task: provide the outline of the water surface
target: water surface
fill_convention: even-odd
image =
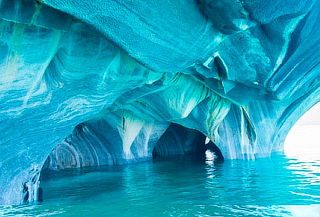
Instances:
[[[214,162],[209,152],[206,159],[196,159],[188,157],[178,157],[162,160],[158,160],[129,165],[71,170],[43,174],[41,185],[44,193],[44,201],[38,205],[28,206],[0,207],[0,215],[9,216],[109,216],[304,216],[309,217],[320,216],[320,162],[317,158],[299,159],[277,154],[270,158],[253,161],[234,160],[236,161]]]

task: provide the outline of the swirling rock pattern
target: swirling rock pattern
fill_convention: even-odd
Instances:
[[[273,151],[280,150],[286,134],[298,118],[319,100],[320,94],[319,68],[320,58],[320,26],[320,0],[275,0],[271,2],[260,0],[218,0],[165,0],[161,1],[85,0],[0,0],[0,185],[0,204],[20,204],[24,199],[23,191],[30,190],[28,201],[36,200],[39,173],[47,158],[47,167],[58,169],[69,167],[125,163],[150,159],[157,143],[161,143],[158,153],[183,153],[194,148],[189,144],[195,144],[207,137],[217,145],[225,159],[252,159],[269,155]],[[169,150],[171,142],[178,142]],[[185,145],[177,146],[182,140]]]

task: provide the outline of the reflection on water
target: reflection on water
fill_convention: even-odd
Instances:
[[[289,158],[293,158],[289,162],[287,169],[292,170],[294,174],[299,175],[306,178],[301,180],[302,183],[311,187],[314,186],[315,190],[319,184],[320,180],[320,162],[319,164],[320,156],[320,125],[314,124],[303,124],[304,118],[302,118],[291,130],[288,135],[286,139],[285,146],[285,155]],[[315,191],[315,192],[312,191],[308,193],[308,197],[314,198],[319,200],[320,196],[319,192]],[[291,193],[301,195],[306,195],[302,186],[295,191]]]
[[[0,208],[0,215],[25,216],[43,215],[70,216],[200,216],[292,216],[320,217],[320,181],[319,176],[320,160],[315,159],[309,160],[302,160],[280,155],[276,155],[269,159],[259,159],[255,161],[236,161],[214,162],[207,153],[208,158],[203,160],[187,158],[162,160],[131,165],[94,169],[72,170],[43,175],[42,185],[44,193],[44,202],[38,205],[30,206],[6,207]]]

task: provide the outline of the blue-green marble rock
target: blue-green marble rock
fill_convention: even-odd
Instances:
[[[0,200],[0,204],[20,204],[23,200],[23,186],[27,186],[30,193],[27,203],[36,200],[39,173],[43,165],[52,169],[125,163],[151,159],[154,151],[161,155],[176,153],[182,154],[197,149],[192,144],[204,143],[206,137],[217,145],[225,159],[251,159],[268,156],[274,151],[281,150],[286,134],[299,117],[320,99],[320,0],[242,0],[161,0],[138,0],[134,1],[114,0],[0,0]]]

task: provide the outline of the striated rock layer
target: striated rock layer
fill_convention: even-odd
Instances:
[[[0,204],[17,204],[36,200],[39,172],[46,161],[46,167],[53,169],[134,162],[152,158],[152,152],[159,155],[182,154],[199,150],[206,137],[216,144],[225,159],[251,159],[268,156],[273,152],[281,149],[286,134],[299,117],[320,99],[320,0],[275,0],[271,2],[263,0],[164,0],[160,1],[88,0],[0,0]],[[23,193],[26,189],[30,193],[26,199]]]

